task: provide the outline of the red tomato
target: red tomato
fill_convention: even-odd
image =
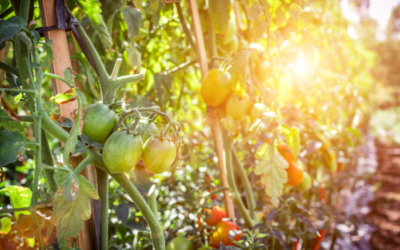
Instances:
[[[211,241],[210,245],[214,247],[219,248],[221,242],[226,246],[230,245],[234,245],[233,240],[238,241],[239,241],[241,237],[243,234],[242,232],[234,236],[232,240],[230,239],[229,234],[231,230],[241,231],[240,227],[234,223],[229,221],[220,221],[216,226],[216,230],[212,233],[211,237]]]
[[[212,209],[212,214],[210,218],[206,220],[207,225],[212,226],[214,226],[224,218],[228,217],[227,216],[226,213],[224,209],[218,206],[213,206]],[[209,216],[211,212],[210,209],[205,209],[205,211]]]
[[[320,236],[317,237],[314,244],[313,245],[312,250],[318,250],[320,248],[320,244],[323,240],[326,234],[326,230],[324,229],[320,229],[319,232]]]
[[[324,201],[325,199],[325,187],[320,187],[319,190],[319,195],[320,201]]]

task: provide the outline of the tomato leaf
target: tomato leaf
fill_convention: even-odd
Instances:
[[[19,122],[21,121],[21,117],[18,115],[16,107],[13,107],[17,105],[14,102],[14,100],[4,95],[0,98],[1,106],[2,106],[10,118],[14,120],[15,121]]]
[[[139,9],[136,9],[129,6],[122,8],[122,12],[125,20],[128,26],[128,30],[129,36],[133,38],[137,38],[139,36],[141,24],[142,24],[142,16]]]
[[[66,143],[65,144],[63,152],[63,157],[64,163],[68,163],[69,154],[75,150],[75,146],[78,140],[78,137],[81,133],[80,129],[79,129],[81,121],[81,98],[78,94],[78,109],[75,121],[69,135],[69,137]]]
[[[17,131],[12,132],[6,131],[0,131],[0,167],[4,166],[8,164],[16,161],[16,158],[19,151],[25,144],[28,140],[26,138],[21,132]]]
[[[57,191],[54,197],[54,217],[56,218],[57,232],[57,236],[59,243],[61,249],[69,249],[67,241],[67,237],[77,237],[78,233],[82,230],[84,226],[84,222],[90,218],[91,214],[91,208],[90,199],[99,199],[98,193],[92,184],[81,175],[78,177],[80,185],[78,194],[75,200],[71,202],[67,202],[64,197],[61,190]]]
[[[7,40],[11,40],[22,28],[26,26],[25,22],[22,17],[16,16],[12,16],[14,17],[11,17],[6,20],[0,20],[0,35],[1,33],[0,40],[0,44]]]
[[[51,64],[52,64],[54,59],[54,54],[51,45],[53,41],[53,40],[50,39],[44,43],[41,43],[45,46],[43,47],[46,51],[46,56],[42,59],[42,63],[41,65],[44,71],[50,68]]]
[[[226,33],[229,25],[230,15],[231,5],[230,0],[209,0],[209,10],[211,18],[212,26],[216,34],[223,35]]]
[[[4,195],[7,194],[9,195],[13,208],[20,208],[29,207],[31,203],[32,191],[28,188],[20,186],[9,186],[5,188],[0,190],[0,194]],[[21,214],[29,215],[31,213],[28,211],[17,211],[16,213],[15,211],[15,216],[18,220],[18,216]]]
[[[256,51],[254,50],[245,50],[238,52],[234,57],[232,61],[232,66],[230,70],[231,75],[232,79],[232,88],[236,95],[242,96],[246,91],[246,69],[247,63],[249,56],[250,55]]]
[[[72,101],[76,100],[77,96],[76,98],[76,88],[72,88],[62,93],[60,93],[55,96],[50,98],[50,100],[55,100],[56,103],[59,104],[67,103]]]
[[[0,228],[0,235],[4,234],[8,234],[11,229],[11,219],[7,217],[5,217],[0,220],[1,227]]]
[[[57,184],[58,182],[59,189],[63,188],[62,189],[62,192],[66,201],[69,202],[75,200],[79,191],[79,187],[80,183],[78,178],[72,170],[73,169],[68,169],[71,171],[57,171],[54,175],[54,179]],[[66,165],[65,168],[69,168]]]
[[[265,143],[258,148],[255,156],[258,160],[255,170],[255,175],[262,175],[262,183],[266,185],[266,194],[271,197],[271,203],[277,208],[279,201],[278,197],[282,196],[284,184],[287,182],[287,174],[285,170],[288,166],[288,164],[284,158],[282,157],[274,146],[267,143]]]
[[[295,158],[296,159],[300,153],[300,137],[298,129],[295,127],[294,126],[290,128],[284,125],[281,128],[281,132],[283,132],[286,138],[287,143],[290,149],[292,154]]]
[[[112,40],[111,36],[109,32],[102,16],[103,15],[97,14],[97,16],[96,18],[100,21],[98,22],[93,22],[91,18],[91,23],[98,37],[101,41],[106,51],[107,51],[111,52],[113,43]]]
[[[132,40],[129,47],[129,48],[127,52],[128,55],[129,65],[132,69],[139,73],[141,68],[141,63],[142,63],[141,59],[141,55],[140,53],[135,46],[135,44]]]
[[[25,132],[25,128],[21,123],[13,121],[0,121],[0,127],[3,127],[10,132],[17,131],[19,131],[23,133]],[[4,109],[0,110],[0,116],[6,116],[8,115]]]

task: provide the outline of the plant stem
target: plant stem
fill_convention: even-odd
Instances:
[[[98,191],[100,196],[101,204],[101,250],[108,250],[108,244],[109,236],[108,238],[109,220],[109,216],[108,212],[109,208],[109,189],[108,174],[102,170],[98,168],[97,169],[97,173]]]
[[[0,88],[0,91],[10,92],[14,92],[25,93],[34,94],[34,96],[37,96],[38,95],[38,91],[36,90],[32,90],[34,89],[30,90],[20,89],[4,88]]]
[[[0,14],[0,18],[4,19],[6,17],[13,12],[13,8],[11,7],[7,9]]]
[[[232,163],[231,144],[231,140],[230,136],[228,132],[225,128],[221,127],[221,130],[223,139],[223,143],[225,154],[225,160],[227,175],[228,180],[230,188],[233,190],[233,199],[242,217],[243,217],[248,228],[251,229],[253,228],[254,224],[249,213],[244,205],[239,192],[236,186],[234,175],[234,173]]]
[[[41,143],[42,163],[47,165],[48,166],[54,166],[54,162],[50,148],[45,130],[42,129],[41,134]],[[54,194],[57,190],[57,185],[54,180],[53,175],[54,177],[54,170],[46,169],[44,169],[44,174],[46,177],[46,179],[52,194]],[[43,165],[42,168],[43,170]]]
[[[46,112],[43,112],[42,115],[42,128],[44,129],[55,137],[59,140],[63,142],[66,142],[69,136],[69,133],[64,130],[57,124],[51,120],[51,119]]]
[[[65,83],[71,88],[73,88],[73,87],[70,82],[65,79],[64,78],[59,76],[55,74],[45,72],[43,75],[43,77],[48,77],[57,79]]]
[[[34,122],[33,117],[28,115],[29,116],[20,116],[21,120],[21,122]],[[11,118],[12,117],[6,116],[0,116],[0,122],[1,122],[5,121],[3,122],[11,121],[15,122],[16,121]]]
[[[5,70],[3,71],[8,71],[19,77],[20,75],[19,70],[16,68],[1,61],[0,62],[0,69]]]
[[[88,165],[92,163],[93,163],[93,156],[91,154],[87,154],[89,155],[85,157],[78,165],[75,169],[74,172],[75,175],[79,175],[82,170]]]
[[[254,195],[250,183],[248,176],[242,164],[241,163],[236,151],[234,147],[232,145],[232,158],[237,170],[238,170],[238,174],[243,184],[244,189],[246,194],[246,198],[248,202],[248,206],[251,216],[253,220],[256,220],[255,203]]]
[[[21,2],[19,8],[19,16],[23,18],[26,23],[28,22],[29,13],[30,1],[31,0],[21,0]]]
[[[177,10],[178,14],[181,25],[184,32],[188,41],[192,48],[195,52],[196,54],[196,47],[195,42],[193,38],[190,30],[187,25],[182,9],[182,8],[179,1],[175,3]]]
[[[149,205],[153,213],[157,220],[158,220],[157,203],[155,191],[155,186],[153,186],[154,188],[151,193],[149,199]]]

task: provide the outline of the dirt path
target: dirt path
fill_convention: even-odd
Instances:
[[[375,225],[376,229],[372,236],[370,242],[373,249],[386,250],[400,250],[400,146],[395,146],[385,142],[378,140],[376,142],[378,165],[377,171],[375,175],[372,179],[378,187],[375,193],[376,200],[371,203],[371,211],[367,217],[368,220]]]

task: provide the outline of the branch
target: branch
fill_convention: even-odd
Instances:
[[[242,164],[241,163],[236,151],[234,147],[233,146],[231,147],[232,151],[232,157],[237,170],[238,170],[238,174],[243,184],[244,189],[246,194],[246,198],[248,202],[248,205],[250,213],[254,221],[256,218],[255,207],[255,201],[253,191],[251,187],[249,179],[247,174]]]
[[[41,147],[42,159],[42,163],[48,166],[54,166],[54,162],[50,148],[45,130],[42,129],[41,134]],[[53,195],[57,190],[57,185],[54,179],[54,170],[46,169],[44,169],[44,174],[46,177],[47,183],[49,184],[49,188]],[[44,166],[42,166],[43,170]]]
[[[138,81],[144,78],[144,75],[142,74],[134,74],[136,75],[131,75],[119,77],[112,83],[114,85],[111,87],[115,88],[115,91],[120,87],[125,84],[133,82]]]
[[[246,208],[242,200],[239,192],[236,185],[232,163],[231,144],[231,140],[227,130],[226,129],[221,127],[221,129],[223,140],[223,144],[225,152],[225,156],[227,175],[230,188],[233,190],[233,199],[242,217],[243,217],[248,228],[251,229],[253,228],[254,224],[249,213]]]
[[[30,115],[26,116],[20,116],[22,122],[32,122],[34,121],[32,116],[28,116]],[[7,122],[11,121],[15,122],[16,121],[11,118],[12,117],[6,116],[0,116],[0,122]]]
[[[0,69],[4,70],[5,71],[9,71],[15,75],[19,77],[20,76],[19,71],[18,69],[1,61],[0,62]]]
[[[91,154],[87,154],[89,155],[83,159],[78,165],[75,169],[74,172],[75,175],[79,175],[82,170],[88,165],[93,163],[93,158],[94,158]]]
[[[183,30],[189,43],[195,52],[196,54],[196,47],[195,42],[190,31],[190,30],[187,25],[182,9],[180,5],[180,2],[176,2],[176,5],[179,18]]]
[[[101,204],[101,243],[101,250],[108,250],[108,245],[109,237],[108,239],[109,219],[109,212],[108,214],[109,206],[109,191],[108,174],[102,170],[101,169],[97,169],[97,175],[98,191],[100,196]]]

